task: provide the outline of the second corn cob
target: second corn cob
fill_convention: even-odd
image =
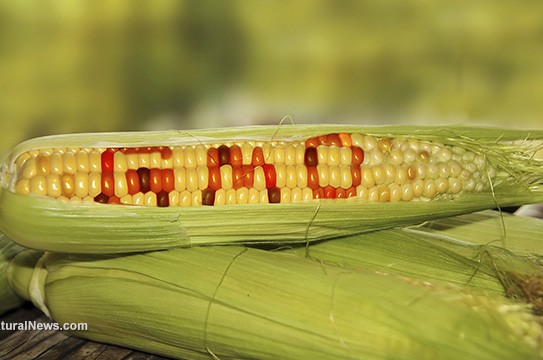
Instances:
[[[482,296],[453,289],[419,286],[389,275],[344,269],[330,265],[324,265],[289,254],[236,247],[199,247],[117,257],[79,256],[52,254],[41,257],[31,252],[20,254],[12,264],[11,275],[28,280],[16,282],[15,288],[23,296],[28,296],[57,322],[86,322],[89,330],[75,334],[98,341],[112,343],[177,358],[331,359],[387,359],[447,359],[468,358],[485,359],[508,358],[539,359],[541,354],[541,330],[537,321],[523,306],[515,305],[502,298]],[[27,275],[29,270],[34,271],[30,279]]]
[[[8,239],[2,234],[0,234],[0,315],[21,305],[25,300],[15,294],[8,284],[8,275],[7,271],[10,261],[19,253],[24,250],[24,249]]]
[[[367,269],[394,274],[432,285],[453,286],[489,293],[505,295],[522,300],[530,305],[534,313],[543,314],[541,299],[543,272],[541,257],[543,250],[543,219],[524,218],[489,210],[481,212],[442,219],[414,227],[385,230],[356,235],[319,243],[303,248],[295,248],[291,250],[300,256],[304,256],[329,264],[333,264],[349,269]]]

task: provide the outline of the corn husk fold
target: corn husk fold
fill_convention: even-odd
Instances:
[[[293,254],[238,247],[198,247],[116,257],[49,254],[39,260],[27,289],[21,281],[16,284],[17,292],[31,296],[57,322],[87,322],[89,329],[76,335],[99,341],[118,344],[176,358],[186,358],[331,359],[381,359],[534,358],[540,358],[539,325],[523,306],[515,305],[500,297],[481,296],[452,289],[422,287],[390,275],[348,269],[319,263]],[[18,256],[12,265],[12,276],[28,272],[30,258],[36,257],[35,252],[27,252]]]
[[[8,274],[7,270],[12,259],[19,253],[24,250],[23,248],[9,240],[2,234],[0,234],[0,315],[21,305],[25,300],[14,292],[8,283]]]
[[[3,165],[0,192],[0,229],[13,240],[24,246],[48,251],[80,253],[120,253],[164,249],[206,244],[291,243],[321,240],[381,229],[417,224],[425,221],[502,206],[510,206],[543,201],[542,162],[533,157],[543,138],[543,131],[524,131],[488,128],[392,126],[378,127],[323,125],[316,126],[297,125],[183,131],[63,135],[31,140],[17,147]],[[250,139],[274,141],[300,139],[340,131],[374,135],[432,140],[463,147],[482,155],[497,171],[492,188],[479,193],[465,193],[451,198],[446,196],[430,201],[387,203],[363,203],[359,201],[326,200],[304,203],[296,203],[156,208],[63,202],[35,196],[23,196],[12,193],[9,189],[15,161],[18,155],[30,149],[60,146],[67,147],[96,147],[153,146],[232,142]]]
[[[427,233],[432,234],[445,240],[450,240],[477,245],[491,245],[501,247],[518,254],[533,257],[537,254],[543,254],[543,219],[512,215],[495,211],[483,211],[476,213],[463,215],[449,218],[430,221],[418,226],[411,227],[406,230],[415,233]]]
[[[328,264],[333,264],[348,269],[370,269],[375,271],[395,274],[421,283],[444,286],[456,286],[466,289],[504,295],[530,304],[534,313],[543,314],[543,305],[540,295],[543,291],[543,272],[542,249],[543,220],[515,216],[494,211],[485,211],[429,222],[417,227],[392,229],[361,234],[291,249],[294,253]]]

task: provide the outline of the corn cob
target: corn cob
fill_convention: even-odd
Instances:
[[[17,254],[23,250],[23,248],[10,241],[2,234],[0,234],[0,315],[8,311],[21,305],[25,300],[14,293],[8,285],[8,277],[7,270],[9,263],[15,256]]]
[[[543,254],[543,220],[541,219],[512,215],[489,210],[471,214],[462,215],[445,219],[430,221],[420,225],[411,227],[405,230],[412,232],[419,233],[423,236],[427,234],[445,239],[454,239],[463,243],[469,243],[475,245],[491,245],[503,247],[517,254],[530,257],[536,254]]]
[[[495,129],[400,127],[312,126],[283,126],[216,130],[210,131],[73,135],[48,137],[27,142],[16,148],[3,166],[0,200],[0,229],[19,244],[44,250],[72,252],[125,252],[151,250],[208,243],[263,242],[297,242],[318,240],[371,230],[418,223],[425,220],[506,205],[543,201],[541,161],[533,159],[536,147],[524,146],[530,141],[543,139],[543,132],[525,132]],[[522,144],[511,143],[520,139]]]
[[[74,334],[93,340],[117,344],[176,358],[326,359],[414,359],[485,359],[508,358],[539,359],[541,354],[541,330],[537,321],[523,306],[515,305],[502,298],[481,296],[452,289],[421,287],[388,275],[343,269],[332,265],[324,265],[285,253],[235,247],[197,247],[116,257],[47,254],[42,257],[39,253],[30,251],[19,255],[12,264],[10,273],[13,278],[22,277],[14,285],[18,293],[31,299],[57,322],[86,322],[89,330]],[[38,262],[32,275],[28,276],[32,262]]]
[[[314,244],[306,248],[295,247],[292,251],[299,256],[307,256],[318,261],[336,265],[349,269],[369,269],[403,276],[422,283],[445,286],[450,285],[499,294],[504,294],[503,285],[496,273],[496,267],[491,264],[489,256],[482,256],[482,246],[465,244],[459,245],[443,244],[443,240],[437,235],[425,233],[415,234],[402,228],[398,228],[359,234]],[[497,252],[497,248],[489,247],[488,251]]]
[[[440,286],[452,285],[470,289],[518,297],[518,278],[532,279],[533,284],[526,288],[536,295],[543,290],[538,282],[543,278],[542,262],[540,258],[543,251],[543,245],[540,240],[543,232],[543,220],[518,217],[489,210],[481,212],[436,220],[416,227],[391,229],[355,235],[292,249],[295,254],[308,257],[325,263],[338,265],[347,269],[370,269],[376,271],[396,274],[417,281]],[[525,299],[537,313],[543,313],[543,304]],[[504,243],[508,245],[506,249],[502,248]]]

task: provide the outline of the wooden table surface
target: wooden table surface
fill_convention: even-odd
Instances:
[[[140,352],[116,346],[98,343],[71,336],[59,331],[45,330],[14,331],[0,330],[0,359],[21,360],[37,359],[42,360],[54,360],[58,359],[75,360],[83,359],[88,360],[165,360],[166,358]],[[29,303],[16,310],[3,315],[0,320],[6,323],[20,323],[26,321],[32,321],[44,323],[51,322],[48,318]]]

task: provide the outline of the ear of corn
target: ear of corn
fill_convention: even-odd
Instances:
[[[475,358],[480,359],[513,358],[537,359],[541,354],[540,329],[536,319],[521,306],[514,305],[502,298],[476,295],[453,289],[418,286],[390,275],[343,269],[332,265],[325,265],[283,252],[272,252],[236,247],[196,247],[120,257],[49,254],[41,259],[29,283],[16,282],[16,289],[22,295],[29,295],[57,322],[87,322],[89,330],[75,334],[94,340],[122,345],[177,358],[192,358],[329,359],[357,358],[378,359],[393,358],[398,359]],[[28,255],[19,255],[12,264],[11,276],[28,273]]]
[[[7,270],[10,262],[14,256],[23,250],[22,248],[8,239],[2,234],[0,234],[0,315],[22,304],[25,300],[17,295],[13,291],[8,284],[8,275]],[[27,298],[29,297],[23,296]]]
[[[370,269],[375,271],[398,274],[420,282],[443,285],[451,285],[495,293],[503,294],[503,286],[496,274],[495,268],[489,265],[487,261],[481,261],[482,250],[480,246],[464,246],[452,247],[448,244],[443,244],[440,239],[428,234],[413,234],[400,228],[355,235],[315,244],[305,248],[296,248],[292,250],[299,256],[307,255],[311,258],[329,264],[333,264],[348,269]]]
[[[418,227],[393,229],[366,233],[314,244],[306,248],[292,249],[298,256],[306,256],[324,263],[337,265],[349,269],[362,268],[404,276],[419,282],[441,285],[453,285],[468,289],[507,295],[514,298],[519,298],[531,305],[535,313],[543,313],[543,306],[540,302],[541,282],[543,275],[541,264],[543,220],[515,216],[492,211],[485,211],[426,223]],[[508,248],[501,248],[506,243]]]
[[[543,254],[543,227],[541,219],[511,215],[506,213],[500,213],[496,211],[484,211],[476,213],[458,216],[445,219],[430,221],[418,226],[412,227],[406,230],[411,232],[435,235],[435,237],[440,237],[445,240],[450,239],[476,245],[489,245],[505,247],[507,250],[512,251],[521,255],[533,256],[533,254]]]
[[[143,251],[201,244],[267,242],[301,242],[319,240],[379,229],[416,224],[428,220],[496,207],[543,201],[542,162],[533,157],[543,137],[542,131],[526,132],[514,130],[444,127],[280,126],[184,132],[93,134],[50,137],[29,141],[16,148],[3,166],[0,193],[0,229],[19,244],[43,250],[82,253],[113,253]]]

